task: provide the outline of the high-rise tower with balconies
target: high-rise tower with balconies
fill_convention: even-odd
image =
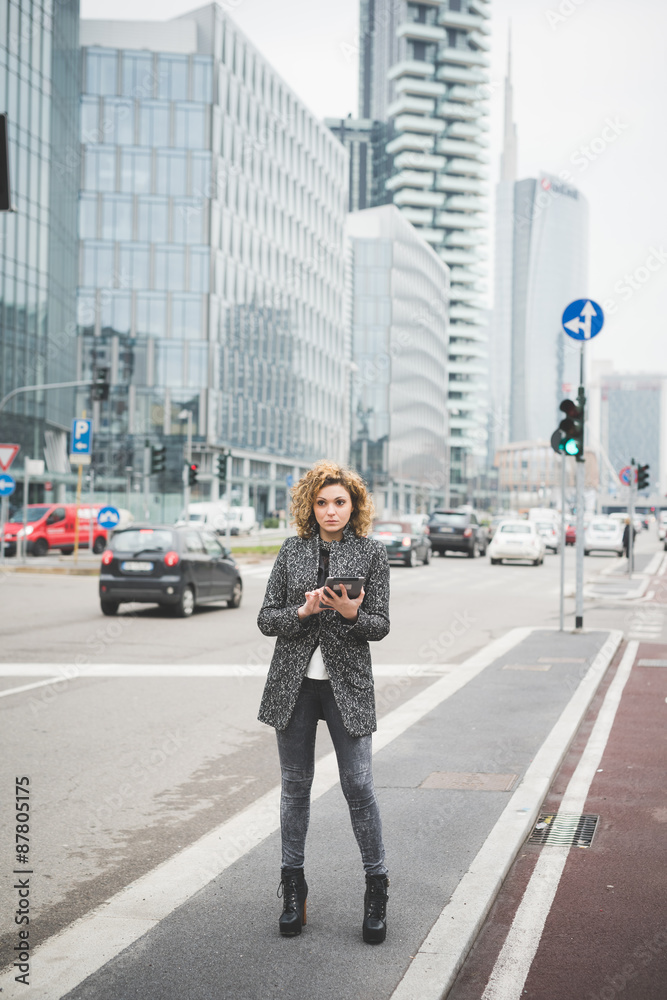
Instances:
[[[386,186],[400,210],[451,269],[448,404],[450,413],[449,434],[452,500],[469,493],[467,482],[485,456],[488,373],[483,295],[485,290],[487,228],[488,90],[490,0],[423,0],[382,5],[375,0],[361,0],[360,114],[364,117],[387,122],[390,137],[386,149],[394,161]]]

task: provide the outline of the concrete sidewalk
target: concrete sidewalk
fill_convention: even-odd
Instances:
[[[31,997],[76,1000],[272,1000],[285,996],[315,1000],[360,1000],[371,992],[379,1000],[436,1000],[450,987],[515,856],[530,831],[551,782],[622,638],[618,632],[561,633],[539,629],[517,629],[459,665],[384,718],[375,739],[375,772],[391,877],[387,942],[379,948],[362,943],[363,873],[333,761],[328,756],[318,763],[307,855],[308,923],[299,939],[281,939],[276,926],[281,904],[276,898],[280,861],[276,790],[38,948],[32,958]],[[0,977],[4,997],[23,996],[10,974]]]

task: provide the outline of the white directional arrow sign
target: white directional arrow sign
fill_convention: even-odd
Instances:
[[[562,319],[563,328],[567,334],[575,339],[587,341],[596,336],[600,331],[604,322],[604,316],[601,307],[596,303],[590,300],[585,299],[572,302],[564,311]]]

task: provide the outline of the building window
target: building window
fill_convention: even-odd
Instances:
[[[202,301],[200,295],[173,295],[171,306],[171,339],[196,340],[201,339],[203,335],[202,324]]]
[[[81,101],[81,141],[84,143],[94,143],[101,142],[103,138],[99,130],[98,122],[99,112],[99,99],[96,97],[83,97]]]
[[[186,195],[187,156],[184,152],[173,150],[163,150],[157,152],[157,166],[156,181],[157,193],[166,195],[181,196]]]
[[[207,57],[194,57],[192,63],[192,100],[212,104],[212,60]]]
[[[93,194],[89,195],[81,194],[79,200],[79,236],[83,239],[97,239],[97,197]]]
[[[147,196],[138,199],[138,240],[153,243],[166,243],[168,238],[168,201],[165,197]]]
[[[158,60],[158,98],[170,100],[186,100],[188,96],[188,57],[177,55],[159,55]]]
[[[153,97],[154,87],[153,56],[148,54],[127,51],[123,53],[122,66],[121,95],[141,99]]]
[[[102,206],[102,238],[107,240],[120,241],[131,241],[133,237],[133,227],[132,223],[133,211],[133,201],[132,196],[124,195],[104,195]]]
[[[117,53],[112,51],[90,48],[86,54],[86,91],[91,94],[106,95],[115,95],[117,91]]]
[[[123,98],[107,98],[104,102],[104,107],[101,125],[105,141],[118,145],[134,145],[134,102]]]
[[[193,247],[190,251],[190,291],[197,292],[208,293],[209,289],[209,272],[210,252],[208,247]]]
[[[120,187],[123,192],[146,193],[151,192],[151,151],[136,149],[123,149],[121,155],[121,182]]]
[[[159,341],[156,345],[156,374],[155,383],[160,386],[171,387],[183,387],[183,349],[181,344],[168,341]]]
[[[102,334],[112,335],[117,334],[129,335],[131,324],[131,293],[121,292],[112,293],[107,292],[101,296],[101,326]]]
[[[173,206],[173,242],[187,244],[200,244],[204,242],[204,204],[199,198],[189,198],[187,199],[175,199]]]
[[[185,254],[183,249],[173,246],[159,247],[155,248],[155,278],[154,287],[161,290],[182,291],[185,287]]]
[[[200,197],[209,197],[211,192],[211,157],[209,153],[198,153],[196,152],[191,154],[191,173],[190,194]]]
[[[124,287],[129,287],[137,289],[144,289],[149,287],[150,273],[150,247],[146,244],[122,244],[120,248],[119,268],[120,266],[119,283]]]
[[[165,147],[170,145],[170,107],[169,102],[147,101],[142,103],[140,113],[139,145],[146,146],[158,146]]]
[[[188,348],[188,386],[192,388],[205,388],[208,384],[208,344],[205,342],[191,343]]]
[[[85,188],[94,191],[115,191],[115,175],[116,157],[115,148],[100,146],[88,146],[85,152]]]
[[[206,108],[197,104],[175,103],[175,144],[176,148],[199,149],[205,148],[206,142]]]
[[[101,243],[85,242],[83,246],[83,269],[82,284],[88,288],[113,287],[114,267],[114,247],[107,243]]]
[[[138,336],[166,337],[166,310],[165,297],[162,295],[140,294],[137,297],[137,310],[136,327]]]

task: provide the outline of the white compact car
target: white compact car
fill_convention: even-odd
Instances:
[[[606,518],[594,518],[585,530],[584,541],[584,554],[588,555],[593,551],[614,552],[619,556],[623,556],[623,537],[624,525],[618,519]]]
[[[535,565],[543,564],[546,547],[544,539],[540,535],[533,521],[501,521],[488,548],[488,552],[492,566],[496,565],[505,560],[529,560]]]
[[[560,527],[558,523],[553,521],[534,521],[538,532],[545,542],[546,549],[553,551],[556,555],[559,551],[560,545]]]

